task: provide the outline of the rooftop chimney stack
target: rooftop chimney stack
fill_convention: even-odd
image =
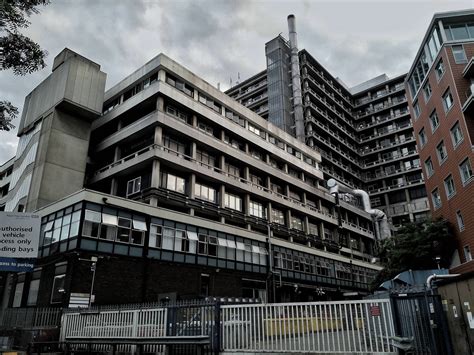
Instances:
[[[291,14],[287,17],[288,23],[289,35],[291,54],[291,72],[292,80],[293,102],[296,137],[299,141],[305,142],[304,115],[301,86],[300,68],[297,44],[296,21],[295,16]]]

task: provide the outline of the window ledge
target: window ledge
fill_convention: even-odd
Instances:
[[[439,162],[440,167],[442,165],[447,161],[448,157],[446,156],[444,159]]]
[[[456,194],[456,192],[455,192],[451,193],[451,194],[447,196],[448,201],[449,200],[455,196]]]
[[[454,144],[454,149],[456,149],[461,145],[464,140],[464,138],[461,139],[461,140]]]
[[[465,187],[471,183],[473,180],[474,182],[474,176],[473,174],[470,178],[463,182],[463,187]]]

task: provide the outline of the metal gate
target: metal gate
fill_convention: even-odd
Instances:
[[[391,343],[391,338],[394,334],[393,320],[390,299],[377,300],[303,303],[228,305],[221,306],[221,338],[222,350],[229,353],[244,352],[352,353],[396,353]]]
[[[414,352],[417,354],[430,354],[437,355],[452,354],[449,330],[448,330],[440,296],[431,294],[428,290],[427,292],[403,293],[397,293],[391,294],[391,298],[394,311],[395,324],[397,335],[408,338],[413,338]]]

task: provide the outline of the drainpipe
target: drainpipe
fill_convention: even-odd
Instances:
[[[293,102],[294,114],[296,137],[299,141],[305,142],[304,114],[302,97],[300,69],[297,44],[297,38],[295,16],[291,14],[287,19],[288,23],[291,57],[291,70],[292,82]]]

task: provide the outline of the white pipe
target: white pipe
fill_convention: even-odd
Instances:
[[[295,125],[296,137],[299,141],[305,142],[304,114],[302,97],[301,84],[300,69],[297,44],[296,21],[294,15],[289,15],[287,19],[288,23],[291,57],[291,69],[292,81],[293,101]]]
[[[460,274],[449,274],[441,275],[433,274],[428,277],[426,281],[427,288],[430,289],[432,288],[432,282],[436,280],[437,279],[447,279],[455,277],[460,276]]]
[[[340,192],[348,193],[360,197],[362,201],[363,209],[372,216],[376,223],[376,239],[379,235],[381,240],[391,236],[390,228],[388,222],[386,214],[382,211],[378,209],[372,209],[371,207],[370,198],[367,192],[363,190],[357,189],[352,189],[344,185],[339,183],[334,179],[328,179],[327,185],[331,194],[337,194]]]

